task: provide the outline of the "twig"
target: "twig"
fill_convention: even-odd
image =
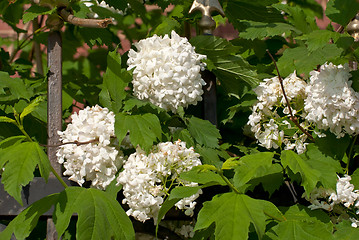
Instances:
[[[11,56],[10,60],[8,61],[11,63],[13,62],[17,53],[18,52],[25,46],[31,42],[26,43],[28,40],[36,34],[47,28],[46,26],[39,28],[31,34],[26,37],[18,46],[14,51],[14,52]]]
[[[76,144],[78,146],[87,144],[97,142],[100,140],[97,138],[95,139],[83,142],[76,141],[63,143],[52,145],[39,144],[40,146],[45,147],[58,147],[64,145],[72,144]]]
[[[344,28],[341,24],[336,31],[336,32],[341,33],[345,32],[344,31]]]
[[[278,78],[281,86],[282,92],[286,102],[290,115],[289,119],[306,135],[307,135],[310,140],[314,142],[316,142],[315,141],[311,134],[310,134],[298,123],[297,119],[293,114],[292,109],[290,105],[290,103],[288,99],[284,88],[283,81],[281,77],[275,60],[271,53],[270,53],[268,49],[266,51],[272,60],[278,74]]]
[[[44,73],[43,69],[42,56],[41,51],[40,44],[34,41],[33,46],[34,53],[35,55],[36,69],[37,73],[41,74],[42,76]],[[36,17],[33,21],[33,29],[34,33],[37,29],[39,29],[38,17]]]
[[[74,25],[85,27],[96,28],[106,28],[109,24],[113,24],[113,23],[112,19],[108,18],[102,19],[85,19],[79,18],[75,16],[69,12],[65,9],[61,9],[59,13],[63,20],[70,23]]]

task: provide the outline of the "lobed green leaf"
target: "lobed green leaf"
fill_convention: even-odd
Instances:
[[[17,144],[7,148],[0,157],[0,166],[4,166],[5,170],[2,175],[2,179],[1,180],[4,185],[4,189],[12,196],[22,205],[22,201],[21,196],[22,187],[27,185],[34,177],[33,173],[36,166],[39,166],[42,177],[47,181],[49,175],[50,169],[50,164],[48,159],[46,155],[42,150],[39,145],[35,142],[26,142]]]
[[[69,187],[59,194],[58,202],[56,203],[53,217],[58,235],[61,236],[68,226],[73,213],[78,213],[76,239],[82,240],[109,239],[130,240],[134,240],[134,232],[132,224],[130,220],[118,202],[107,193],[96,189],[88,189],[76,187]]]
[[[254,199],[248,196],[231,192],[232,193],[225,193],[221,195],[216,195],[211,201],[203,203],[203,207],[199,213],[195,229],[195,231],[207,228],[213,223],[215,223],[215,233],[216,239],[237,240],[244,240],[248,239],[249,227],[252,223],[260,240],[264,234],[268,219],[270,219],[269,215],[280,220],[284,220],[280,212],[272,203],[267,201]]]
[[[131,143],[135,146],[139,145],[142,148],[147,151],[151,148],[154,142],[161,138],[162,131],[159,119],[156,115],[148,113],[141,115],[127,115],[123,113],[117,113],[115,119],[115,133],[119,141],[122,141],[129,131]]]
[[[218,143],[218,139],[221,138],[219,131],[215,126],[208,121],[196,117],[192,117],[188,119],[188,121],[187,126],[190,133],[195,140],[197,142],[203,146],[209,147],[210,148],[214,148],[219,147]]]
[[[30,234],[37,224],[39,217],[49,210],[49,209],[58,202],[59,192],[45,197],[39,200],[32,204],[24,210],[11,221],[4,231],[0,232],[0,239],[4,240],[8,240],[13,239],[12,236],[14,233],[15,238],[19,240],[26,239]]]

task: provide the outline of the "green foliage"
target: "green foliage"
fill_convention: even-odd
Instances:
[[[281,162],[284,167],[288,167],[294,173],[300,173],[302,180],[301,184],[304,188],[308,197],[311,192],[317,185],[319,181],[325,188],[335,189],[336,181],[336,173],[342,171],[341,168],[340,163],[332,158],[321,153],[316,146],[312,145],[307,145],[308,150],[305,154],[299,155],[293,152],[288,150],[282,151],[281,158]]]
[[[267,236],[271,239],[333,239],[332,232],[332,224],[329,224],[330,220],[328,216],[324,214],[321,210],[312,211],[305,207],[298,205],[294,205],[287,209],[284,215],[286,221],[281,222],[266,233],[265,240]]]
[[[198,23],[202,13],[188,14],[192,1],[157,0],[151,1],[125,0],[105,0],[114,10],[95,5],[88,7],[82,1],[42,0],[40,6],[27,0],[0,1],[0,20],[16,31],[13,38],[0,38],[0,174],[5,190],[21,204],[21,190],[38,174],[47,179],[51,167],[48,159],[39,142],[45,143],[48,136],[45,125],[47,121],[47,79],[33,65],[46,65],[46,51],[40,52],[41,57],[36,56],[36,43],[47,45],[48,30],[43,20],[49,16],[59,18],[57,10],[65,7],[78,18],[112,18],[116,23],[104,29],[75,26],[67,22],[62,30],[63,64],[63,117],[64,129],[73,111],[74,100],[89,106],[100,104],[116,114],[115,131],[117,139],[111,139],[111,143],[121,142],[128,134],[134,148],[126,149],[116,146],[128,156],[138,146],[148,152],[156,143],[180,139],[200,154],[202,164],[180,174],[179,180],[198,183],[198,187],[175,187],[165,196],[156,225],[179,200],[197,193],[199,189],[209,187],[197,201],[195,215],[187,219],[196,223],[194,239],[356,239],[358,230],[351,227],[348,218],[356,216],[352,209],[345,209],[345,214],[339,216],[338,208],[332,211],[314,210],[298,204],[293,205],[286,184],[291,182],[291,190],[295,190],[299,203],[310,205],[305,198],[317,187],[335,190],[338,176],[349,174],[356,189],[359,185],[358,156],[359,150],[355,136],[346,136],[339,139],[327,130],[326,137],[320,138],[314,133],[315,142],[309,144],[305,153],[299,155],[292,151],[280,149],[266,150],[258,145],[246,126],[251,108],[258,99],[253,90],[264,78],[269,78],[276,74],[274,65],[265,50],[273,54],[283,78],[295,71],[307,82],[311,71],[326,62],[342,64],[359,59],[358,43],[347,33],[345,28],[359,10],[359,3],[355,0],[328,0],[325,13],[331,21],[344,26],[343,33],[336,32],[332,24],[321,30],[316,23],[323,18],[323,8],[314,0],[288,0],[286,4],[278,0],[220,0],[226,17],[213,13],[217,26],[230,21],[236,30],[227,41],[219,30],[218,36],[201,35]],[[148,36],[169,34],[173,30],[183,36],[187,36],[197,53],[206,55],[206,68],[217,77],[217,115],[220,123],[217,127],[202,118],[202,104],[179,109],[175,114],[132,96],[132,72],[127,70],[128,46]],[[120,205],[122,188],[114,179],[105,191],[73,187],[46,197],[31,205],[15,218],[0,235],[0,239],[9,239],[13,232],[17,239],[31,239],[36,234],[39,217],[55,205],[54,218],[57,230],[64,239],[69,239],[70,222],[77,223],[72,238],[85,239],[134,239],[133,225]],[[30,33],[28,28],[18,23],[33,24],[37,19],[41,27],[26,37],[20,37],[20,33]],[[358,71],[352,71],[353,89],[359,90]],[[74,213],[78,214],[77,222],[71,218]],[[190,37],[196,29],[196,37]]]
[[[41,15],[49,15],[53,14],[57,10],[56,8],[50,9],[46,7],[44,7],[37,5],[31,5],[31,7],[30,8],[26,10],[25,14],[23,15],[23,19],[24,23],[26,23],[32,20],[38,16]]]
[[[192,117],[188,119],[188,124],[187,124],[189,132],[196,141],[203,146],[205,146],[211,148],[215,148],[219,146],[218,143],[218,139],[221,138],[221,137],[217,128],[208,121],[207,120],[203,120],[196,117]]]
[[[27,88],[23,81],[19,78],[11,78],[8,73],[4,72],[0,72],[0,102],[6,102],[20,99],[21,98],[27,99],[27,100],[31,97],[33,93],[32,93],[31,89],[27,89]]]
[[[223,179],[221,176],[214,172],[205,169],[204,170],[202,166],[196,166],[198,167],[193,167],[190,171],[181,173],[180,175],[180,179],[205,185],[206,186],[219,185],[226,186],[227,184]]]
[[[50,164],[48,159],[46,155],[41,148],[38,143],[34,142],[26,142],[10,146],[5,149],[2,149],[3,154],[1,154],[0,159],[0,168],[6,167],[4,172],[3,172],[1,181],[4,185],[5,190],[12,196],[22,205],[21,193],[22,187],[27,185],[34,177],[33,173],[37,165],[40,170],[41,175],[46,181],[49,175],[50,169]]]
[[[159,120],[157,116],[149,113],[141,115],[129,115],[122,113],[117,113],[115,120],[116,120],[115,125],[115,133],[120,142],[122,141],[129,131],[131,143],[135,146],[139,145],[143,150],[147,151],[151,148],[154,142],[161,138],[162,131],[161,126]]]
[[[164,203],[162,205],[158,213],[157,223],[156,228],[156,232],[158,231],[158,227],[160,222],[167,212],[180,200],[184,198],[189,197],[197,193],[200,189],[200,187],[187,187],[179,186],[181,187],[174,188],[166,199]]]
[[[119,54],[114,51],[109,53],[107,57],[107,68],[103,78],[103,85],[102,89],[100,93],[100,100],[103,105],[113,111],[118,112],[122,106],[122,102],[126,97],[127,94],[125,90],[128,84],[132,79],[132,77],[126,70],[121,68],[121,58]]]
[[[258,236],[260,239],[264,234],[267,223],[266,222],[270,217],[269,216],[279,219],[284,220],[281,215],[280,211],[271,203],[263,200],[254,199],[242,194],[230,193],[227,193],[215,196],[211,201],[205,202],[203,207],[199,213],[195,229],[198,230],[208,228],[212,223],[216,223],[215,232],[216,239],[234,239],[239,240],[248,238],[249,227],[252,223]]]
[[[235,174],[233,178],[234,185],[240,192],[244,193],[245,189],[249,186],[248,182],[253,179],[257,178],[262,177],[268,174],[272,166],[273,156],[274,158],[274,153],[268,152],[263,152],[261,153],[253,154],[242,157],[239,161],[239,166],[235,167]]]
[[[266,38],[266,37],[281,36],[284,34],[284,36],[288,36],[294,33],[300,34],[301,32],[290,24],[282,23],[271,23],[253,22],[247,21],[249,22],[246,22],[247,27],[245,31],[240,33],[240,37],[247,39],[253,40],[256,39],[260,39],[262,40]]]
[[[13,233],[17,240],[27,239],[27,238],[35,227],[38,221],[40,216],[46,212],[58,201],[59,195],[60,194],[56,193],[43,198],[39,200],[32,204],[24,210],[17,216],[13,219],[4,231],[0,232],[0,239],[7,240],[13,239],[12,238]]]
[[[342,26],[346,26],[353,17],[355,16],[359,9],[359,3],[355,0],[330,0],[327,5],[325,13],[332,21],[341,24]]]
[[[247,61],[237,54],[239,49],[238,47],[233,45],[229,42],[227,40],[212,36],[198,36],[190,40],[191,44],[196,47],[196,52],[203,54],[205,54],[210,61],[208,64],[208,68],[213,71],[219,80],[224,86],[228,93],[232,93],[239,96],[239,92],[242,92],[243,84],[244,82],[250,85],[250,86],[254,86],[258,84],[259,80],[258,80],[256,71],[249,65]]]
[[[56,203],[53,217],[58,235],[61,236],[66,229],[70,221],[71,216],[76,212],[78,215],[76,239],[113,239],[125,240],[134,239],[134,231],[130,220],[124,211],[116,200],[106,193],[96,189],[89,189],[74,187],[69,187],[59,194],[57,203]]]

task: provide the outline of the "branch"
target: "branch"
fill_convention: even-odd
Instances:
[[[77,146],[82,145],[88,144],[91,143],[97,142],[100,140],[96,138],[96,139],[91,140],[83,142],[76,141],[63,143],[52,145],[39,144],[40,146],[45,147],[58,147],[64,145],[72,144],[76,144]]]
[[[65,9],[62,9],[59,14],[63,19],[65,21],[70,23],[74,25],[85,27],[96,28],[106,28],[109,24],[113,24],[113,23],[112,19],[108,18],[102,19],[85,19],[79,18],[75,16],[69,12]]]
[[[284,98],[285,98],[290,115],[289,119],[306,135],[308,136],[308,138],[314,142],[316,142],[315,141],[311,134],[310,134],[298,123],[297,119],[293,114],[292,109],[290,105],[290,103],[288,99],[284,88],[283,81],[281,77],[275,60],[271,54],[268,49],[266,51],[272,60],[278,74],[278,78],[280,83]]]

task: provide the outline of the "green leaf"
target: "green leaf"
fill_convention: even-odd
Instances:
[[[318,138],[320,137],[315,138],[315,142],[318,147],[319,150],[325,155],[329,156],[334,159],[339,160],[341,160],[344,156],[345,155],[350,143],[350,137],[348,136],[347,135],[339,139],[332,133],[328,131],[325,132],[326,136],[326,137],[322,138]]]
[[[330,61],[334,59],[339,58],[343,50],[339,48],[334,44],[328,44],[323,47],[315,50],[310,53],[307,48],[302,46],[294,48],[289,48],[284,51],[282,57],[278,61],[278,67],[280,72],[282,76],[288,76],[295,69],[298,75],[303,73],[307,74],[314,69],[316,69],[317,65],[321,65],[328,61]]]
[[[350,225],[348,226],[344,226],[336,227],[337,230],[334,233],[334,239],[337,240],[357,240],[358,238],[359,233],[359,229],[357,228],[351,227]]]
[[[320,209],[312,210],[305,206],[304,206],[297,204],[286,209],[282,208],[281,209],[284,214],[284,215],[287,220],[306,221],[312,221],[310,222],[319,221],[327,224],[328,230],[332,231],[333,225],[330,218],[326,212]]]
[[[219,58],[214,61],[214,64],[217,68],[213,71],[222,83],[226,85],[227,89],[229,88],[230,82],[234,85],[233,81],[243,84],[243,81],[253,87],[259,84],[259,80],[256,71],[239,55],[234,56],[228,56],[224,58]]]
[[[279,10],[284,11],[287,22],[303,33],[309,33],[313,31],[314,30],[319,30],[318,26],[316,22],[316,17],[318,17],[318,13],[314,12],[313,13],[313,9],[303,8],[301,6],[297,5],[298,1],[296,1],[296,5],[290,4],[280,4],[282,3],[275,4],[275,7]],[[321,6],[314,2],[319,8],[322,12]],[[302,3],[305,1],[299,1]],[[320,19],[323,16],[319,16]]]
[[[240,165],[239,157],[232,157],[228,159],[223,163],[222,168],[222,170],[226,170],[233,169],[239,165]]]
[[[115,119],[115,133],[117,137],[120,142],[123,140],[129,130],[131,143],[135,146],[139,145],[143,150],[147,151],[151,148],[153,144],[156,140],[161,138],[162,132],[160,122],[157,116],[153,114],[148,113],[141,115],[127,115],[123,113],[117,113]]]
[[[39,166],[41,175],[47,181],[49,174],[50,168],[50,164],[48,159],[46,155],[42,150],[39,145],[35,142],[24,142],[7,148],[1,156],[0,154],[0,166],[5,166],[5,170],[2,175],[2,179],[1,180],[4,185],[4,189],[12,196],[22,205],[21,193],[22,187],[27,185],[34,177],[33,173],[37,165]]]
[[[103,91],[108,91],[109,97],[113,100],[112,105],[112,109],[114,112],[118,112],[122,105],[122,100],[124,100],[127,94],[125,90],[128,84],[132,80],[131,76],[126,69],[121,69],[121,58],[120,54],[116,53],[116,49],[115,51],[109,52],[107,58],[107,68],[103,78],[104,79],[103,86]]]
[[[208,228],[213,223],[215,223],[215,233],[216,239],[235,240],[248,239],[249,225],[253,224],[260,240],[264,234],[267,222],[265,221],[269,219],[268,215],[281,220],[285,220],[280,212],[272,203],[267,201],[254,199],[242,194],[237,194],[232,192],[220,195],[216,195],[212,200],[203,204],[203,207],[199,213],[196,225],[194,230],[198,230]]]
[[[26,23],[32,20],[38,16],[41,15],[49,15],[55,12],[56,12],[57,9],[56,8],[50,9],[46,7],[44,7],[37,5],[34,4],[33,6],[32,4],[28,10],[27,9],[23,16],[23,22]]]
[[[53,216],[58,236],[62,235],[68,226],[73,213],[77,213],[78,215],[76,237],[77,240],[104,239],[134,240],[134,231],[130,220],[123,209],[122,209],[120,204],[107,193],[92,188],[88,189],[76,187],[69,187],[60,193],[58,201],[55,206],[54,214]]]
[[[192,117],[188,119],[188,129],[195,141],[202,145],[210,148],[214,148],[219,147],[218,143],[218,139],[221,138],[219,131],[214,125],[209,122],[210,121],[200,119],[195,117]]]
[[[266,175],[267,169],[272,166],[273,156],[274,158],[274,153],[270,152],[264,152],[245,156],[240,158],[239,162],[239,166],[235,168],[235,174],[233,178],[233,182],[235,187],[240,191],[244,191],[247,186],[245,185],[252,179],[257,178]]]
[[[313,240],[329,240],[334,239],[330,231],[328,231],[327,227],[324,223],[317,221],[313,222],[305,221],[287,220],[289,221],[281,222],[272,228],[267,234],[270,238],[270,239],[287,240],[289,239],[294,240],[310,239]]]
[[[7,138],[4,140],[0,142],[0,150],[3,150],[9,147],[15,146],[16,145],[20,143],[26,139],[26,137],[22,135],[18,136],[14,136]],[[1,165],[0,165],[1,167],[3,166]]]
[[[297,34],[301,34],[301,31],[300,31],[291,25],[290,24],[282,23],[271,23],[251,22],[247,22],[245,23],[249,25],[248,26],[244,31],[240,33],[240,37],[246,39],[255,40],[253,39],[258,39],[262,40],[267,37],[280,36],[284,35],[286,37],[290,36],[294,31]]]
[[[246,185],[250,185],[244,190],[246,191],[251,190],[249,191],[253,191],[256,186],[260,184],[262,184],[264,190],[270,194],[268,195],[271,195],[277,190],[281,187],[284,181],[283,170],[280,164],[273,164],[269,167],[265,167],[263,173],[260,173],[260,177],[254,178],[249,181]]]
[[[15,100],[22,98],[29,100],[32,96],[33,94],[32,90],[27,88],[23,81],[19,78],[11,78],[7,72],[1,72],[0,70],[0,102],[10,101]]]
[[[207,171],[202,169],[198,167],[193,167],[190,171],[181,173],[179,178],[186,181],[200,183],[198,184],[203,184],[207,186],[218,185],[226,186],[227,184],[223,179],[221,176],[214,172],[207,170]]]
[[[262,1],[260,0],[233,0],[228,2],[226,7],[225,5],[225,11],[229,21],[234,25],[237,29],[241,27],[241,20],[247,20],[265,22],[271,23],[276,22],[284,22],[283,17],[279,11],[271,6],[273,4],[279,1],[271,0]]]
[[[309,208],[297,204],[289,207],[288,209],[284,210],[285,212],[284,217],[288,220],[280,223],[267,232],[267,236],[269,236],[273,239],[324,239],[333,239],[332,233],[333,229],[333,225],[329,216],[323,211],[319,209],[315,210],[310,210]],[[316,232],[313,226],[319,228]]]
[[[311,167],[311,166],[307,161],[297,154],[292,151],[288,150],[284,150],[281,154],[281,162],[284,168],[289,167],[293,172],[294,173],[300,173],[300,174],[302,178],[302,182],[301,184],[304,188],[308,196],[311,192],[316,186],[319,181],[320,172],[319,169],[315,169]]]
[[[228,93],[235,90],[232,90],[233,86],[233,82],[237,82],[235,89],[239,88],[239,86],[243,81],[247,83],[252,86],[258,85],[259,81],[257,77],[257,74],[253,68],[239,55],[235,55],[239,52],[239,47],[235,46],[231,43],[224,39],[212,36],[202,36],[193,37],[190,42],[196,48],[196,52],[201,54],[205,54],[214,66],[215,67],[214,72],[222,84],[230,85],[227,89]]]
[[[214,59],[220,57],[225,57],[228,55],[233,55],[239,51],[239,47],[232,44],[225,39],[213,36],[205,35],[200,35],[190,39],[190,43],[194,46],[197,53],[204,54],[210,59]]]
[[[202,163],[205,164],[207,164],[215,166],[220,169],[222,168],[222,166],[223,162],[220,160],[219,155],[220,152],[216,149],[204,147],[197,145],[196,150],[200,155],[202,159]]]
[[[43,96],[40,96],[36,98],[26,107],[24,109],[20,115],[20,120],[22,121],[24,118],[26,116],[34,111],[41,102],[45,100]]]
[[[15,238],[19,240],[22,239],[26,239],[30,234],[37,224],[39,217],[49,210],[56,203],[60,194],[56,193],[45,197],[35,202],[28,207],[24,210],[11,221],[4,231],[0,232],[0,239],[4,240],[8,240],[13,239],[12,236],[14,233]]]
[[[201,188],[199,187],[175,187],[171,192],[169,198],[168,196],[162,205],[158,213],[158,214],[156,226],[156,232],[157,234],[159,224],[167,212],[180,200],[184,198],[189,197],[197,193]]]
[[[114,42],[113,34],[107,29],[99,28],[93,28],[81,27],[83,28],[79,28],[79,32],[89,47],[90,45],[91,49],[94,45],[98,45],[100,46],[104,44],[107,46],[111,47]]]
[[[164,21],[163,21],[153,30],[151,34],[155,34],[161,36],[165,36],[163,35],[168,34],[170,35],[172,30],[176,30],[175,31],[181,28],[181,24],[177,21],[175,19],[169,18],[165,18]]]
[[[356,187],[353,189],[358,190],[359,190],[359,168],[357,168],[351,175],[351,179],[350,183],[351,183]]]
[[[356,14],[359,10],[359,5],[358,1],[354,0],[330,0],[327,4],[325,13],[327,17],[331,19],[334,22],[338,23],[343,26],[346,26],[349,22]]]
[[[16,121],[15,120],[5,116],[0,116],[0,122],[4,122],[16,124]]]
[[[339,160],[335,160],[329,156],[326,155],[321,152],[315,144],[309,144],[307,147],[307,152],[306,150],[305,156],[308,160],[307,161],[311,168],[318,170],[320,173],[318,177],[324,188],[331,189],[335,189],[337,181],[337,173],[342,173],[342,168],[340,164]]]
[[[305,40],[309,51],[311,52],[318,49],[323,47],[329,43],[332,39],[334,43],[335,42],[341,37],[340,33],[327,30],[315,30],[315,31],[308,33],[310,34],[299,36],[301,37],[296,37],[295,39],[301,40]]]

